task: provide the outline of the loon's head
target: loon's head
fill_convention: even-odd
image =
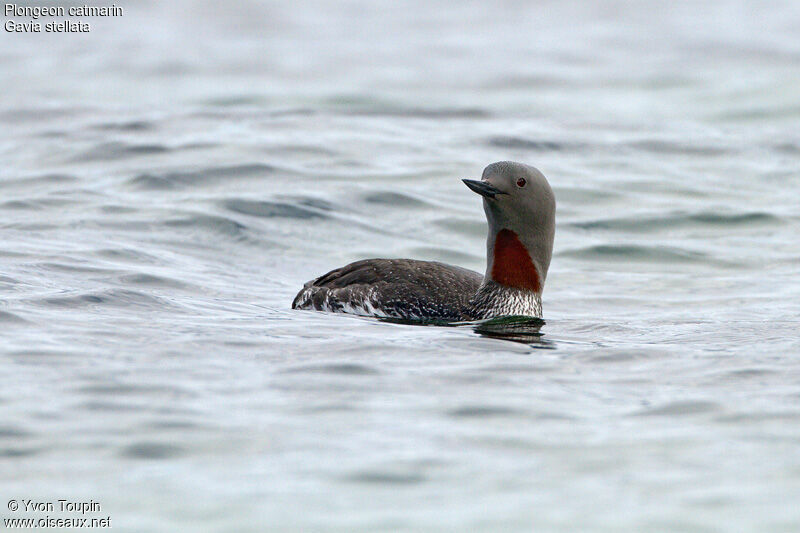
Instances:
[[[555,228],[555,199],[551,187],[541,172],[534,167],[514,162],[503,161],[491,164],[484,169],[481,180],[462,180],[470,189],[483,196],[484,209],[489,223],[486,278],[505,286],[541,293],[551,260]]]

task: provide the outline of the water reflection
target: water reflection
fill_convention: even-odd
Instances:
[[[546,322],[539,318],[524,316],[505,316],[480,321],[458,322],[450,322],[439,320],[413,320],[390,318],[381,318],[380,321],[398,324],[425,326],[454,327],[467,327],[472,328],[474,332],[484,337],[504,340],[527,344],[537,348],[546,349],[555,349],[555,344],[543,338],[544,334],[540,330]]]
[[[555,349],[555,344],[542,338],[545,334],[540,331],[545,321],[539,318],[523,316],[508,316],[495,318],[475,323],[472,326],[474,331],[480,335],[486,337],[511,341],[533,345],[538,348],[551,349]]]

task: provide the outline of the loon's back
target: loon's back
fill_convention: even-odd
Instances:
[[[476,272],[459,267],[436,262],[407,259],[369,259],[355,262],[332,271],[305,284],[292,303],[292,308],[352,313],[361,315],[409,319],[470,320],[475,318],[470,301],[476,294],[483,280],[483,276]]]

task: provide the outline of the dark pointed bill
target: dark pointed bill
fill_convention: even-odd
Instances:
[[[507,194],[489,183],[485,181],[463,179],[462,181],[473,191],[487,198],[495,198],[496,195],[503,194]]]

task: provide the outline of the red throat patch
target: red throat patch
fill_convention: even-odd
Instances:
[[[491,276],[494,281],[505,286],[534,291],[538,293],[542,291],[541,282],[538,272],[530,257],[529,253],[519,239],[516,233],[507,229],[502,229],[497,235],[495,241],[493,262]]]

